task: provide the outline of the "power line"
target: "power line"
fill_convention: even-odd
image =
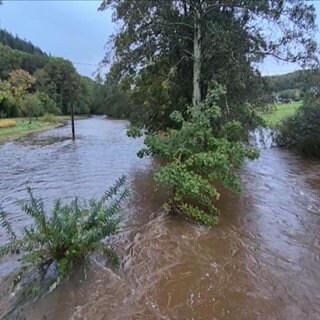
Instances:
[[[98,64],[87,63],[79,62],[78,62],[70,61],[74,64],[84,65],[95,66],[101,66]]]

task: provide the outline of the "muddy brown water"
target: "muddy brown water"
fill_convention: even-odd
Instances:
[[[191,224],[178,217],[167,216],[160,208],[165,195],[153,187],[152,178],[153,162],[149,159],[139,160],[134,154],[142,145],[142,140],[132,140],[126,137],[125,122],[94,118],[77,122],[78,138],[75,143],[61,138],[69,133],[68,127],[51,130],[20,142],[10,143],[0,146],[0,193],[3,205],[12,212],[10,218],[20,230],[30,222],[20,213],[14,200],[26,198],[25,185],[27,179],[37,194],[44,197],[49,206],[54,198],[70,199],[75,194],[87,198],[98,195],[123,173],[127,174],[132,196],[127,206],[127,214],[117,233],[109,240],[120,256],[122,265],[119,271],[112,271],[101,257],[94,255],[86,279],[81,271],[75,272],[69,281],[61,285],[51,293],[25,308],[22,315],[26,319],[111,319],[227,319],[231,320],[266,319],[320,319],[320,161],[306,160],[288,151],[275,148],[262,150],[260,160],[246,163],[240,170],[245,191],[238,196],[225,190],[219,203],[222,213],[219,225],[214,228],[206,228]],[[7,275],[17,264],[11,257],[0,261],[0,276]],[[4,234],[0,230],[0,244],[6,241]],[[5,310],[6,306],[2,298],[0,309]]]

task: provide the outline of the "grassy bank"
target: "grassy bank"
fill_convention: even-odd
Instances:
[[[299,107],[302,103],[302,101],[296,101],[290,104],[288,104],[280,103],[275,106],[275,110],[271,112],[261,114],[262,118],[266,121],[267,125],[271,127],[275,127],[278,123],[279,124],[282,119],[293,114]]]
[[[31,125],[28,118],[16,118],[0,120],[0,122],[11,122],[11,124],[6,127],[0,127],[0,143],[17,139],[28,134],[45,130],[59,126],[67,123],[68,120],[70,120],[70,116],[55,116],[57,117],[44,118],[40,118],[37,120],[32,120]],[[12,122],[15,122],[16,125],[12,126]]]

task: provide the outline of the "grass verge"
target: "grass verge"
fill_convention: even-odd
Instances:
[[[266,113],[261,113],[262,118],[264,119],[268,126],[273,127],[277,126],[283,119],[295,113],[296,110],[301,106],[302,102],[303,101],[295,101],[294,103],[289,104],[280,103],[276,105],[275,106],[273,111]]]
[[[2,119],[4,120],[0,120],[0,129],[4,128],[15,127],[17,125],[16,122],[16,121],[9,119]]]
[[[37,120],[33,120],[31,124],[29,124],[29,118],[19,118],[7,119],[4,121],[11,121],[16,123],[15,126],[0,128],[0,144],[5,142],[14,140],[29,134],[46,130],[60,126],[66,124],[69,119],[70,121],[70,116],[57,116],[49,122],[45,117],[44,119],[40,118]],[[80,119],[84,117],[76,117]],[[3,121],[5,120],[0,120]]]

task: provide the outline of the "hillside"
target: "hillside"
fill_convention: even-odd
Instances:
[[[0,117],[5,118],[5,117],[40,116],[46,113],[62,114],[66,114],[70,113],[70,107],[72,104],[77,114],[86,114],[95,112],[97,102],[96,93],[97,89],[100,85],[91,79],[80,75],[75,68],[70,60],[59,57],[49,56],[42,50],[30,42],[13,35],[5,30],[0,30]]]
[[[22,39],[16,35],[17,36],[15,36],[6,30],[2,29],[1,31],[0,29],[0,43],[7,46],[11,48],[31,54],[35,54],[46,55],[40,48],[34,45],[29,41]]]
[[[269,84],[270,90],[273,92],[279,92],[292,89],[297,89],[303,92],[307,90],[316,85],[317,81],[320,76],[319,71],[311,70],[299,70],[294,72],[285,74],[284,75],[270,76],[265,77]]]

